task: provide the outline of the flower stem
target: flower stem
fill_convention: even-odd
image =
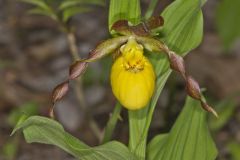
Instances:
[[[76,39],[74,33],[70,31],[68,31],[67,36],[68,41],[70,49],[71,52],[70,52],[72,55],[74,61],[81,59],[80,58],[80,56],[78,54],[78,49],[76,43]]]
[[[82,83],[81,77],[80,77],[78,78],[77,79],[77,83],[75,83],[75,85],[74,89],[77,96],[77,98],[79,102],[81,110],[85,113],[85,115],[89,121],[89,125],[91,129],[95,135],[98,139],[99,141],[101,138],[101,131],[96,123],[92,117],[87,110],[87,107],[83,92]],[[76,40],[76,38],[73,32],[69,31],[67,33],[67,38],[70,50],[71,56],[72,54],[73,61],[76,61],[81,59],[81,58],[78,54],[78,50]]]
[[[67,34],[67,37],[70,49],[70,52],[73,58],[73,61],[76,61],[81,59],[79,55],[78,56],[78,51],[76,43],[76,39],[74,35],[70,30]],[[86,104],[83,92],[82,85],[82,81],[80,76],[77,80],[77,83],[75,83],[75,87],[74,87],[77,97],[78,100],[80,104],[80,106],[82,110],[86,110]]]

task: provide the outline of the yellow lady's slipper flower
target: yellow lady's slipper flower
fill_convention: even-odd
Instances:
[[[93,50],[89,54],[88,58],[79,60],[72,64],[69,71],[69,76],[67,80],[55,87],[52,98],[53,105],[65,96],[69,88],[69,81],[75,79],[83,74],[89,63],[98,60],[107,55],[112,54],[117,55],[115,51],[120,49],[121,54],[113,64],[111,72],[111,82],[113,93],[123,106],[131,110],[134,110],[142,108],[149,102],[153,94],[155,86],[155,74],[152,66],[148,59],[143,54],[143,47],[153,53],[157,53],[161,52],[166,54],[170,64],[170,68],[180,73],[186,82],[186,87],[188,95],[201,102],[202,108],[209,112],[213,113],[217,117],[216,111],[210,106],[206,102],[200,91],[201,91],[198,83],[190,76],[186,72],[183,57],[170,50],[167,45],[154,37],[152,30],[163,25],[163,19],[160,15],[156,17],[152,17],[145,22],[133,26],[126,20],[118,20],[112,25],[111,30],[115,30],[120,36],[109,39],[101,43]]]
[[[155,86],[155,74],[152,65],[149,61],[143,54],[143,46],[137,43],[134,38],[129,38],[128,42],[120,48],[121,54],[114,63],[111,70],[111,84],[113,92],[116,97],[120,102],[123,106],[130,110],[134,110],[142,108],[147,105],[151,98],[153,94]]]

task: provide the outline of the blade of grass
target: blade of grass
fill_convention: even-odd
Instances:
[[[113,132],[115,128],[119,117],[122,109],[121,105],[118,101],[114,108],[114,110],[109,120],[105,129],[105,130],[104,136],[102,142],[103,144],[110,141],[112,137]]]

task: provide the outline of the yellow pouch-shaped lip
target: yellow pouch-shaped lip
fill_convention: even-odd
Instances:
[[[151,98],[153,94],[155,86],[155,74],[152,65],[149,61],[143,54],[143,47],[139,44],[133,39],[130,39],[125,45],[121,47],[121,52],[122,54],[114,63],[111,70],[111,82],[112,90],[115,96],[123,106],[130,110],[134,110],[142,108],[147,105]]]

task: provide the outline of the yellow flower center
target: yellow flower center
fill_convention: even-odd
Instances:
[[[144,68],[144,59],[145,57],[143,55],[143,47],[137,43],[134,39],[130,39],[126,45],[123,45],[120,49],[122,56],[124,60],[123,65],[126,70],[132,72],[136,73],[142,71]]]
[[[155,86],[155,74],[152,66],[148,59],[143,55],[143,49],[142,45],[138,44],[133,38],[130,38],[127,43],[120,48],[121,55],[114,63],[111,70],[111,84],[113,92],[116,97],[120,102],[123,106],[131,110],[134,110],[142,108],[147,105],[151,98],[153,94]]]

